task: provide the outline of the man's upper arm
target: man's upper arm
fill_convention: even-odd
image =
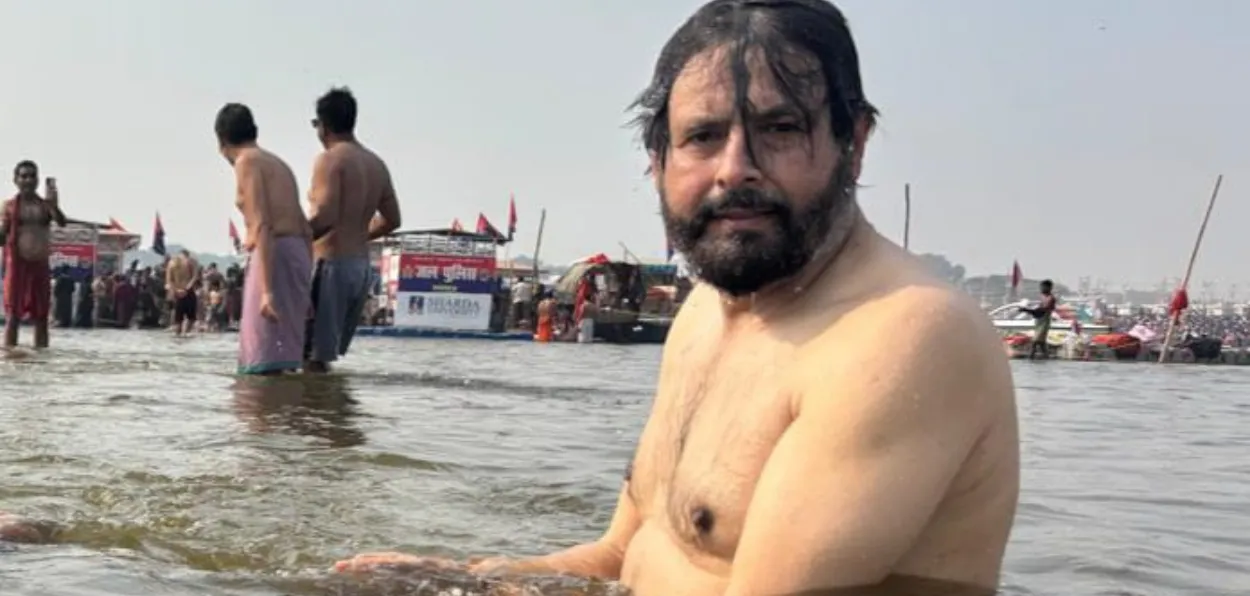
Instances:
[[[985,336],[969,327],[971,319],[966,311],[947,304],[918,305],[904,321],[893,321],[886,327],[910,327],[910,333],[874,333],[881,337],[907,337],[906,341],[876,348],[877,356],[851,357],[827,368],[833,373],[813,372],[796,418],[776,445],[757,483],[744,525],[727,594],[732,596],[781,593],[875,584],[886,578],[915,544],[983,430],[986,418],[981,406],[987,382]]]
[[[702,309],[705,293],[696,288],[688,299],[693,308],[683,309],[672,323],[668,338],[663,347],[663,354],[658,378],[656,395],[630,461],[624,471],[624,481],[614,515],[608,529],[600,540],[601,545],[609,546],[623,559],[625,551],[641,526],[643,519],[635,499],[647,498],[634,487],[636,482],[641,482],[643,486],[650,486],[646,479],[640,479],[634,475],[639,458],[651,458],[653,453],[655,428],[659,421],[671,408],[672,403],[665,400],[673,399],[674,394],[664,388],[674,385],[677,376],[681,374],[680,360],[687,344],[700,323],[695,318]],[[645,465],[644,473],[654,474],[654,469]]]
[[[64,227],[68,223],[63,211],[58,205],[49,205],[47,210],[49,219],[48,223],[50,225],[55,223],[58,227]]]
[[[398,228],[401,224],[401,213],[391,175],[388,168],[383,164],[384,179],[383,192],[379,202],[378,213],[386,222],[391,229]]]
[[[309,195],[310,209],[310,221],[313,225],[314,233],[321,232],[330,225],[339,216],[341,195],[341,164],[336,154],[329,151],[324,151],[316,158]]]
[[[641,524],[641,519],[636,505],[630,492],[629,482],[627,480],[622,486],[614,513],[609,526],[599,541],[602,545],[610,549],[613,554],[623,559],[625,552]]]

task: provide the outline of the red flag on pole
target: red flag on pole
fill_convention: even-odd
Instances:
[[[508,221],[508,241],[512,240],[516,230],[517,222],[517,217],[514,193],[510,197],[510,201]]]
[[[1184,288],[1179,288],[1176,291],[1169,305],[1169,316],[1175,319],[1179,317],[1189,306],[1189,302],[1186,289]]]
[[[165,231],[158,211],[155,217],[153,236],[151,251],[161,256],[166,256],[167,252],[165,242]]]
[[[483,214],[479,213],[476,228],[476,233],[482,235],[487,235],[496,238],[501,238],[503,237],[499,232],[487,219]]]
[[[1011,276],[1011,287],[1012,291],[1017,290],[1023,279],[1022,271],[1018,261],[1013,261],[1013,264]]]
[[[458,218],[454,218],[451,224],[451,230],[457,232],[463,232],[464,230],[463,226]]]

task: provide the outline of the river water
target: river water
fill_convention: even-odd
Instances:
[[[398,592],[384,585],[359,586],[325,573],[332,561],[367,550],[397,550],[454,556],[541,553],[596,537],[610,516],[623,470],[647,412],[660,354],[658,346],[592,346],[362,338],[343,367],[344,376],[239,384],[233,377],[234,336],[208,336],[177,340],[158,332],[56,332],[51,352],[0,361],[0,509],[64,524],[58,544],[9,546],[0,551],[0,593],[11,596],[366,594]],[[1250,368],[1047,362],[1014,364],[1024,444],[1023,494],[1004,575],[1004,595],[1229,595],[1250,593]],[[603,586],[574,586],[579,593],[607,593]],[[546,585],[545,593],[565,593],[563,586]]]

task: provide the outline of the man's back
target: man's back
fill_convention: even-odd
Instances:
[[[355,142],[339,142],[327,149],[325,157],[333,170],[337,172],[338,190],[338,213],[334,215],[336,221],[328,233],[315,242],[315,251],[317,258],[363,256],[368,254],[369,225],[390,186],[388,169],[384,161],[370,150]]]
[[[235,164],[236,172],[245,162],[258,170],[263,180],[264,196],[254,199],[264,201],[267,222],[275,237],[292,236],[311,236],[311,231],[299,201],[298,183],[293,171],[285,161],[270,151],[258,147],[251,151],[244,152]],[[249,240],[257,238],[259,221],[247,220]],[[241,192],[238,198],[238,205],[246,213],[248,208],[243,205],[244,196]]]

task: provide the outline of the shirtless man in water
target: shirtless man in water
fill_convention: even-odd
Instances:
[[[245,248],[250,255],[239,325],[239,349],[238,374],[272,375],[295,371],[301,368],[307,318],[310,310],[311,242],[311,228],[301,208],[297,180],[289,165],[274,153],[260,146],[258,126],[250,108],[240,103],[228,103],[219,110],[214,126],[221,154],[232,167],[236,178],[236,205],[242,214],[247,232]]]
[[[306,334],[305,367],[306,372],[327,372],[331,363],[347,353],[365,304],[372,267],[369,261],[369,242],[394,232],[401,224],[401,215],[390,172],[385,162],[356,138],[357,102],[347,88],[335,88],[319,98],[316,104],[316,117],[312,123],[324,148],[315,163],[309,198],[314,244],[315,271],[312,292],[315,315]]]
[[[197,261],[193,258],[188,250],[183,249],[166,264],[166,292],[172,299],[173,307],[171,324],[176,335],[184,335],[192,332],[197,321],[197,312],[198,308],[196,292],[200,282],[200,269]]]
[[[920,262],[869,225],[856,201],[857,180],[876,113],[863,94],[856,50],[842,13],[824,0],[715,0],[705,5],[675,33],[660,55],[651,86],[639,99],[641,127],[668,232],[701,281],[680,311],[665,345],[656,397],[608,530],[598,541],[537,559],[480,561],[467,567],[477,573],[561,573],[617,579],[640,595],[766,595],[795,593],[982,594],[996,588],[1018,496],[1018,438],[1012,377],[992,327],[974,301],[931,275]],[[402,554],[382,553],[339,562],[340,571],[361,572],[380,566],[448,565]]]
[[[0,240],[4,247],[4,305],[6,317],[4,345],[8,349],[17,346],[20,324],[24,318],[35,325],[35,348],[45,348],[49,346],[48,321],[51,298],[51,283],[49,259],[52,222],[64,228],[67,218],[60,209],[55,179],[49,177],[45,183],[46,197],[42,198],[37,194],[39,175],[37,164],[28,160],[17,164],[14,171],[14,181],[18,189],[18,194],[4,203],[0,217]]]

